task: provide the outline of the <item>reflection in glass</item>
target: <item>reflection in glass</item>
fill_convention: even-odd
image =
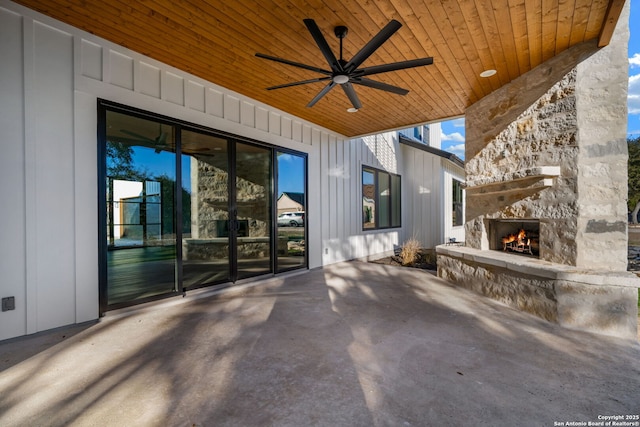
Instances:
[[[183,193],[183,233],[182,237],[183,281],[185,288],[193,288],[229,280],[229,232],[228,145],[226,139],[184,130],[182,134],[182,184],[186,194]]]
[[[305,192],[306,172],[305,157],[294,155],[289,153],[277,152],[277,190],[278,194],[277,205],[277,271],[282,271],[306,266],[306,242],[305,233],[307,221],[306,216],[306,201]]]
[[[236,143],[236,186],[235,190],[236,212],[236,217],[232,224],[236,232],[237,262],[237,277],[240,279],[271,272],[271,196],[271,149],[240,143]]]
[[[174,197],[175,179],[175,146],[172,126],[109,111],[106,116],[107,218],[107,292],[109,305],[124,303],[170,292],[176,290],[175,277],[176,266]]]
[[[391,227],[401,227],[401,192],[400,175],[390,175],[391,179],[391,210],[392,220]]]
[[[390,226],[390,179],[388,174],[384,173],[378,173],[378,183],[379,217],[378,228],[385,228]]]
[[[362,193],[363,223],[363,229],[371,229],[376,228],[375,216],[376,210],[375,202],[376,198],[375,189],[375,181],[374,172],[371,170],[363,169],[362,180]]]
[[[108,310],[188,289],[246,278],[254,276],[306,266],[306,157],[238,141],[184,125],[169,125],[147,117],[143,118],[106,109],[105,114],[105,179],[106,213],[106,280],[101,282],[101,304],[106,303]],[[286,215],[286,222],[275,221],[273,201],[278,194],[278,214]]]
[[[453,202],[452,205],[452,226],[459,226],[463,225],[463,196],[462,183],[454,178],[452,181],[452,188],[453,192],[452,197]]]

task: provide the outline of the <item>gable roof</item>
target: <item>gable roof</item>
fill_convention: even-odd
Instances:
[[[297,203],[303,206],[304,206],[304,199],[305,201],[304,193],[290,192],[283,192],[278,198],[278,200],[284,196],[286,195],[288,198]]]
[[[464,168],[464,161],[460,158],[454,154],[434,147],[429,146],[423,143],[419,143],[412,140],[401,135],[399,135],[399,142],[417,149],[428,152],[437,156],[444,158],[461,167]]]

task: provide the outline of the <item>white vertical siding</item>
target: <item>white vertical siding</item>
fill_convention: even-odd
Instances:
[[[97,109],[97,102],[100,98],[308,154],[308,238],[309,266],[313,268],[330,263],[389,251],[399,243],[400,230],[363,232],[361,210],[361,167],[367,165],[397,173],[401,170],[398,142],[389,134],[363,139],[350,140],[263,104],[5,0],[0,0],[0,52],[3,62],[0,72],[0,144],[0,196],[2,203],[0,251],[0,297],[16,296],[16,310],[0,313],[0,340],[68,324],[95,319],[98,315]]]
[[[406,222],[404,240],[413,237],[419,240],[423,247],[430,248],[440,243],[440,238],[442,227],[441,223],[443,214],[441,172],[439,164],[439,157],[424,151],[403,145],[403,157],[407,163],[406,176],[403,187],[403,200],[405,200]]]
[[[98,307],[94,302],[98,300],[98,286],[96,286],[96,273],[98,269],[98,257],[96,252],[98,241],[98,228],[96,223],[98,217],[96,179],[88,179],[92,176],[96,177],[96,161],[91,162],[87,159],[97,159],[97,145],[95,139],[97,124],[97,114],[86,115],[81,112],[95,110],[96,102],[94,97],[88,94],[80,92],[75,92],[75,123],[73,167],[74,171],[75,227],[75,281],[79,285],[75,286],[76,322],[82,322],[94,319],[98,316]]]
[[[453,178],[463,183],[465,182],[464,174],[464,170],[460,167],[444,159],[441,158],[444,183],[444,204],[445,208],[444,223],[444,238],[441,243],[447,242],[450,239],[454,239],[459,242],[465,241],[464,225],[465,221],[464,215],[466,210],[464,204],[465,198],[463,189],[463,207],[462,211],[463,213],[462,226],[453,226]]]
[[[437,122],[429,124],[429,135],[428,137],[429,145],[435,148],[441,149],[441,138],[442,136],[441,123]]]
[[[413,237],[417,238],[424,247],[431,248],[446,242],[448,238],[454,237],[459,241],[464,241],[464,227],[452,227],[452,181],[454,177],[464,183],[464,170],[450,161],[434,154],[402,144],[402,152],[405,165],[405,172],[403,184],[403,220],[406,224],[403,240]]]
[[[0,201],[1,212],[0,219],[0,297],[15,296],[16,310],[0,313],[0,339],[20,335],[26,333],[26,258],[26,216],[25,175],[24,166],[25,162],[24,103],[23,19],[19,14],[0,8],[0,55],[2,62],[0,69],[0,87],[1,99],[13,99],[12,103],[0,102],[0,129],[2,133],[0,140]]]
[[[40,330],[72,323],[75,319],[75,266],[74,161],[73,40],[71,35],[38,22],[33,22],[34,71],[33,90],[38,95],[34,107],[37,121],[26,124],[35,126],[35,155],[32,159],[35,170],[35,203],[31,226],[36,230],[35,255],[37,262],[34,286],[37,290],[37,318],[35,329]]]

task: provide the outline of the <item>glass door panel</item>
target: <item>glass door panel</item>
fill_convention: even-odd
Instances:
[[[244,278],[271,272],[271,168],[271,149],[260,147],[237,142],[235,146],[235,205],[233,211],[232,234],[235,238],[237,279]]]
[[[306,197],[305,193],[306,173],[306,161],[305,157],[283,152],[276,152],[277,166],[277,229],[277,272],[283,271],[306,266],[306,235],[305,231],[307,222],[306,213]]]
[[[174,207],[175,175],[176,161],[174,131],[172,126],[111,111],[106,112],[106,143],[107,271],[107,299],[110,306],[126,303],[176,291],[175,211]]]
[[[391,224],[389,212],[390,212],[390,179],[388,174],[384,173],[378,173],[378,197],[380,205],[378,211],[378,228],[385,228],[390,227]]]
[[[228,143],[226,139],[185,130],[182,134],[182,215],[183,219],[182,232],[183,286],[187,288],[194,288],[213,283],[230,280],[229,233],[229,168]]]

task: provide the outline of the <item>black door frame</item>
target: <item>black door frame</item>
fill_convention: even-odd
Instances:
[[[187,291],[183,284],[182,272],[183,268],[182,237],[182,163],[181,138],[183,130],[193,131],[226,139],[228,146],[229,182],[228,190],[229,196],[228,203],[230,224],[229,229],[229,282],[216,282],[204,285],[211,286],[236,282],[238,277],[237,236],[237,213],[235,180],[236,176],[236,142],[262,147],[271,150],[270,182],[269,195],[271,203],[270,250],[270,272],[265,275],[274,275],[282,272],[278,272],[277,257],[277,212],[275,192],[277,188],[276,177],[277,166],[275,162],[276,152],[290,153],[304,158],[305,170],[305,207],[308,183],[308,154],[272,145],[256,140],[221,131],[103,99],[98,98],[97,103],[98,179],[98,240],[99,272],[99,310],[100,316],[111,310],[178,295],[185,295]],[[176,242],[176,274],[175,278],[176,290],[172,292],[130,302],[110,305],[108,303],[107,262],[107,223],[105,214],[107,209],[106,192],[106,111],[116,112],[154,121],[174,127],[175,131],[176,159],[176,184],[174,190],[174,206]],[[308,268],[308,250],[305,250],[304,264],[294,269]],[[308,241],[308,227],[305,227],[305,242]],[[305,211],[306,220],[308,225],[308,217]],[[183,286],[179,291],[178,286]]]

